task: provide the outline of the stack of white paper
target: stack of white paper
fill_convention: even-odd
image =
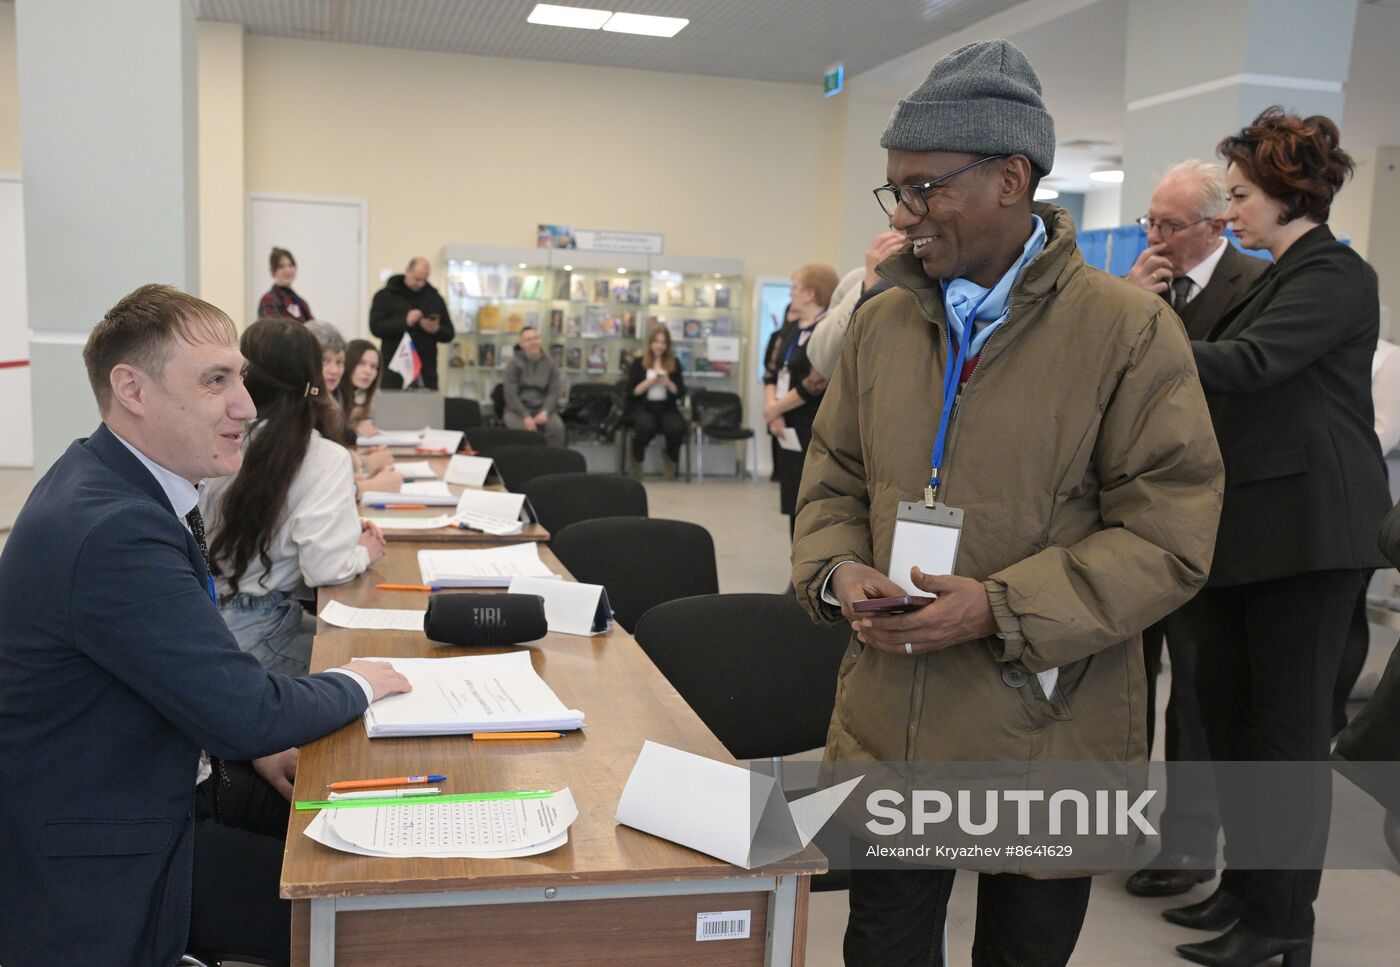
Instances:
[[[445,514],[433,517],[414,517],[380,516],[365,515],[361,519],[371,521],[383,529],[394,530],[427,530],[438,529],[448,526],[452,521],[452,517]]]
[[[405,481],[416,480],[432,480],[438,477],[427,460],[422,461],[398,462],[394,464],[393,469],[401,475]]]
[[[336,601],[329,601],[318,615],[328,623],[341,628],[423,631],[425,612],[416,610],[355,608]]]
[[[447,481],[454,484],[473,487],[483,486],[493,467],[493,461],[486,457],[467,455],[453,455],[444,474]]]
[[[550,851],[567,843],[568,830],[579,814],[569,788],[541,798],[510,798],[321,810],[305,830],[307,836],[334,849],[366,856],[500,858],[534,855]]]
[[[359,436],[356,442],[358,446],[365,447],[379,446],[402,447],[414,447],[418,445],[423,431],[382,431],[378,434],[373,436]]]
[[[369,659],[390,661],[412,684],[414,690],[379,700],[363,713],[369,738],[549,730],[575,730],[583,727],[584,712],[566,707],[532,667],[530,651],[518,651],[504,654],[447,658],[403,659]]]
[[[367,505],[381,505],[386,507],[405,506],[455,506],[458,498],[449,492],[444,481],[431,481],[403,484],[403,491],[399,493],[366,491],[362,496],[362,504]],[[437,485],[438,489],[431,485]]]
[[[556,577],[539,556],[537,543],[529,542],[496,548],[484,549],[419,550],[418,558],[423,584],[434,587],[507,587],[516,576]]]

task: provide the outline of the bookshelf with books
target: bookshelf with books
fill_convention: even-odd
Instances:
[[[657,325],[666,326],[691,388],[743,392],[746,335],[742,261],[731,259],[674,258],[547,249],[454,245],[445,247],[448,307],[458,334],[448,353],[442,384],[447,394],[487,400],[514,348],[519,331],[528,325],[539,329],[546,351],[570,382],[618,382],[625,378],[631,359],[643,351],[648,333]]]

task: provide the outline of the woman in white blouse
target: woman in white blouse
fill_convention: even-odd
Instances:
[[[206,525],[210,561],[224,619],[240,645],[271,671],[298,676],[307,673],[315,620],[301,605],[313,599],[315,587],[347,583],[384,555],[384,540],[377,527],[357,515],[353,459],[341,440],[340,412],[323,385],[320,345],[302,324],[288,320],[263,319],[246,329],[239,347],[247,361],[245,382],[259,415],[249,428],[242,467],[238,474],[208,482],[199,502]]]

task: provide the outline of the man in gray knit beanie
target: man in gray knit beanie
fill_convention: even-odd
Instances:
[[[936,64],[923,84],[898,104],[880,141],[887,150],[886,182],[874,195],[906,245],[876,267],[890,287],[856,309],[814,427],[799,492],[792,553],[794,591],[816,621],[849,623],[856,637],[845,657],[826,752],[828,764],[860,775],[874,763],[1013,763],[1022,788],[1049,793],[1064,762],[1088,764],[1108,779],[1146,760],[1145,678],[1139,633],[1199,590],[1208,571],[1223,490],[1223,470],[1187,338],[1163,300],[1084,264],[1067,212],[1032,200],[1036,183],[1054,164],[1055,133],[1035,72],[1017,47],[999,40],[961,47]],[[1032,855],[980,863],[973,967],[1064,967],[1072,956],[1088,907],[1091,879]],[[846,967],[922,967],[937,962],[954,870],[894,865],[851,869]],[[1073,849],[1078,870],[1132,865],[1123,844],[1104,836],[1097,864]],[[858,603],[915,594],[935,599],[912,611],[855,610]],[[947,825],[908,842],[937,851],[949,846]],[[1025,844],[1056,844],[1042,818],[1034,818]],[[868,827],[858,825],[851,856],[867,856]]]

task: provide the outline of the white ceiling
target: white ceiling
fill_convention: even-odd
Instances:
[[[1015,4],[1020,0],[555,0],[570,5],[688,18],[692,21],[673,40],[526,23],[534,0],[194,0],[198,17],[203,20],[242,23],[254,34],[410,49],[820,85],[825,68],[839,60],[852,75],[924,46]]]

